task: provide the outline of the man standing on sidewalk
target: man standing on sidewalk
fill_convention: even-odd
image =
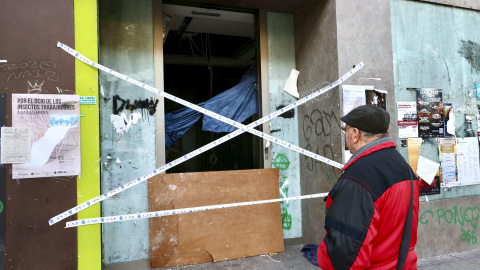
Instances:
[[[345,129],[346,145],[353,155],[342,170],[343,173],[326,199],[327,208],[325,222],[326,235],[322,241],[317,251],[318,265],[324,270],[339,269],[416,269],[417,256],[414,250],[417,239],[418,213],[419,207],[419,182],[412,170],[401,155],[397,152],[395,143],[389,138],[387,133],[390,120],[388,112],[376,106],[366,105],[355,108],[340,119],[346,123]]]

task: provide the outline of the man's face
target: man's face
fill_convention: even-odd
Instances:
[[[354,128],[346,124],[345,127],[345,139],[346,145],[352,155],[354,153],[353,149],[354,143]]]

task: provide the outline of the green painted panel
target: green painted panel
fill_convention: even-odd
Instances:
[[[155,149],[155,116],[152,111],[140,108],[134,109],[126,107],[128,100],[131,105],[140,100],[153,102],[154,94],[104,72],[100,72],[99,79],[102,87],[100,95],[101,159],[101,173],[102,177],[101,186],[102,193],[109,191],[148,173],[156,168]],[[99,13],[100,63],[114,70],[151,86],[154,84],[152,0],[135,1],[121,0],[99,1]],[[148,258],[149,245],[148,236],[148,220],[130,221],[104,224],[102,228],[103,258],[105,264],[110,264],[140,260]],[[102,215],[107,216],[123,214],[148,212],[147,182],[143,182],[102,202]]]
[[[465,115],[469,114],[475,117],[478,113],[475,89],[475,84],[480,82],[480,33],[478,29],[480,22],[480,12],[466,9],[415,1],[397,0],[391,0],[391,12],[393,47],[393,58],[395,82],[395,101],[416,101],[416,92],[406,90],[411,87],[438,88],[443,90],[443,103],[453,103],[455,109],[456,137],[465,137],[468,126],[465,120]],[[480,185],[473,185],[441,190],[441,194],[429,196],[430,200],[460,197],[480,194]],[[425,139],[420,150],[421,155],[438,162],[438,149],[436,139]],[[407,159],[407,148],[399,148],[402,155]],[[475,135],[477,126],[475,120],[472,127]],[[400,140],[396,143],[400,146]]]
[[[292,69],[295,69],[295,59],[294,28],[293,15],[267,12],[268,52],[269,86],[270,112],[273,112],[296,101],[297,99],[284,91],[284,87]],[[272,144],[272,167],[280,169],[280,191],[281,197],[301,196],[300,181],[300,167],[299,154],[284,147],[276,144]],[[296,108],[275,118],[270,122],[271,126],[271,135],[295,145],[299,145],[298,124],[298,113]],[[296,238],[302,236],[302,222],[301,201],[282,202],[282,224],[284,231],[284,238]]]
[[[80,204],[95,197],[100,195],[100,183],[99,160],[100,156],[98,104],[92,105],[80,105],[80,112],[83,116],[81,122],[81,139],[82,179],[77,179],[77,203]],[[98,61],[97,4],[97,0],[77,0],[74,2],[75,14],[75,49],[93,61]],[[102,268],[101,255],[101,224],[78,227],[78,270],[98,270]],[[75,60],[75,77],[76,93],[81,96],[96,96],[98,99],[98,71],[82,62]],[[78,219],[94,218],[101,216],[100,203],[76,214]]]

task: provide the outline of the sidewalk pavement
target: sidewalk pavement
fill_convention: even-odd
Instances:
[[[304,258],[301,249],[302,245],[287,246],[285,252],[274,254],[251,257],[219,262],[206,263],[194,265],[160,268],[155,268],[158,270],[175,270],[179,269],[186,270],[217,270],[224,269],[259,270],[272,270],[295,269],[309,270],[312,269],[320,269],[312,265],[308,259]],[[423,259],[419,260],[417,266],[419,270],[460,270],[480,269],[480,249],[470,251],[452,254]],[[147,268],[141,270],[149,270]]]
[[[419,270],[461,270],[469,270],[480,269],[480,249],[475,249],[475,250],[445,255],[429,258],[422,259],[418,261],[417,266]]]

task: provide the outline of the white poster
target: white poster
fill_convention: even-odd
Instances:
[[[464,138],[456,138],[457,146],[457,159],[458,179],[461,185],[467,185],[480,184],[480,178],[479,155],[479,148],[477,138],[473,137],[468,137]]]
[[[366,104],[366,97],[365,90],[374,88],[373,86],[355,85],[342,85],[343,89],[343,115],[345,115],[355,108]],[[349,160],[352,155],[345,145],[344,158],[343,162],[345,163]]]
[[[1,164],[23,163],[30,162],[31,134],[31,129],[28,127],[21,128],[9,127],[1,127]]]
[[[398,134],[399,138],[413,138],[418,137],[418,128],[417,115],[416,102],[397,102],[397,112]]]
[[[359,106],[367,104],[366,103],[366,99],[365,90],[368,89],[372,89],[373,91],[373,86],[353,85],[343,85],[343,115],[344,115],[348,114],[351,110]]]
[[[80,147],[79,106],[79,96],[75,95],[45,95],[23,94],[12,94],[12,127],[29,127],[31,130],[31,154],[30,162],[26,163],[12,165],[12,175],[13,179],[80,175]]]

